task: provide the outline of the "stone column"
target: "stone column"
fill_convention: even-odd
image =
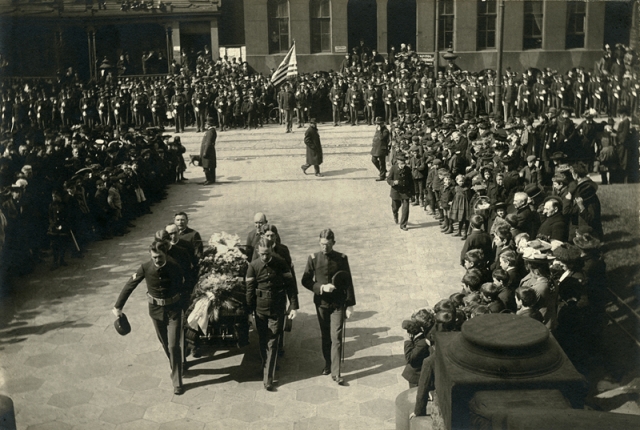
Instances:
[[[182,62],[181,57],[180,30],[180,24],[177,20],[171,24],[171,30],[172,52],[171,56],[179,65]]]
[[[548,51],[552,51],[565,50],[566,30],[566,21],[567,5],[565,1],[545,0],[543,10],[543,27],[542,31],[543,41],[543,50]]]
[[[604,43],[604,30],[605,2],[587,2],[586,11],[586,17],[585,40],[584,48],[590,50],[602,50]]]
[[[388,52],[388,34],[387,30],[388,26],[387,11],[388,0],[377,0],[377,39],[378,37],[377,45],[379,53],[386,56]]]
[[[434,46],[435,24],[435,0],[416,0],[416,7],[417,30],[416,41],[416,45],[415,50],[418,52],[433,52]]]
[[[219,57],[219,38],[218,25],[218,21],[217,17],[210,21],[211,43],[211,52],[213,61],[216,61]]]

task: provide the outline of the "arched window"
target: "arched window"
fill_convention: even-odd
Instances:
[[[288,0],[268,0],[267,6],[268,10],[269,26],[269,53],[273,54],[278,53],[287,52],[290,46],[289,35],[289,4]]]
[[[310,0],[310,17],[311,39],[311,53],[326,52],[331,52],[331,4],[330,0]]]

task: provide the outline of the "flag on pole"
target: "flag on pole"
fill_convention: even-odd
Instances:
[[[271,77],[271,82],[276,86],[283,82],[287,77],[297,76],[297,58],[296,56],[295,41],[292,46],[281,63],[280,64]]]

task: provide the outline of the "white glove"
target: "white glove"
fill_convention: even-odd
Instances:
[[[345,315],[346,318],[349,319],[353,312],[353,306],[350,306],[346,308]]]
[[[112,310],[112,312],[115,316],[119,318],[123,313],[122,309],[118,309],[114,307]]]
[[[330,293],[334,291],[335,290],[335,286],[332,284],[323,284],[321,287],[321,291],[324,293]]]
[[[292,320],[297,316],[297,310],[293,310],[292,308],[289,313],[288,318]]]

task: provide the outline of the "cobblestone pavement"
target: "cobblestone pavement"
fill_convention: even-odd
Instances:
[[[256,131],[229,131],[218,134],[219,184],[207,187],[197,185],[205,179],[200,169],[189,166],[187,183],[171,186],[168,198],[153,208],[153,213],[135,221],[137,227],[124,237],[92,244],[85,257],[52,273],[43,264],[31,275],[20,280],[12,319],[0,329],[0,392],[14,399],[19,429],[357,429],[394,429],[394,398],[408,386],[400,374],[404,365],[402,321],[420,306],[430,305],[456,291],[463,271],[457,264],[462,243],[458,238],[440,235],[437,222],[412,206],[408,232],[402,232],[392,220],[388,184],[374,181],[376,171],[368,155],[374,127],[318,126],[325,150],[324,178],[301,174],[300,166],[304,161],[303,128],[286,135],[281,127],[270,126]],[[277,392],[267,392],[262,387],[256,334],[252,333],[250,346],[193,360],[185,376],[185,395],[173,396],[168,364],[149,320],[143,285],[134,292],[125,309],[134,330],[124,338],[115,333],[111,309],[121,288],[140,263],[149,257],[146,250],[154,231],[171,221],[177,210],[190,214],[190,225],[207,238],[214,232],[225,231],[245,236],[252,227],[253,212],[263,211],[280,230],[284,244],[289,246],[300,277],[308,255],[318,250],[318,232],[327,227],[334,229],[337,239],[336,249],[349,255],[358,305],[347,325],[345,361],[343,368],[346,386],[337,386],[329,377],[320,375],[323,364],[320,348],[320,334],[310,292],[300,286],[300,312],[286,338],[286,354],[279,362]],[[188,132],[181,135],[188,153],[198,153],[202,134]]]

